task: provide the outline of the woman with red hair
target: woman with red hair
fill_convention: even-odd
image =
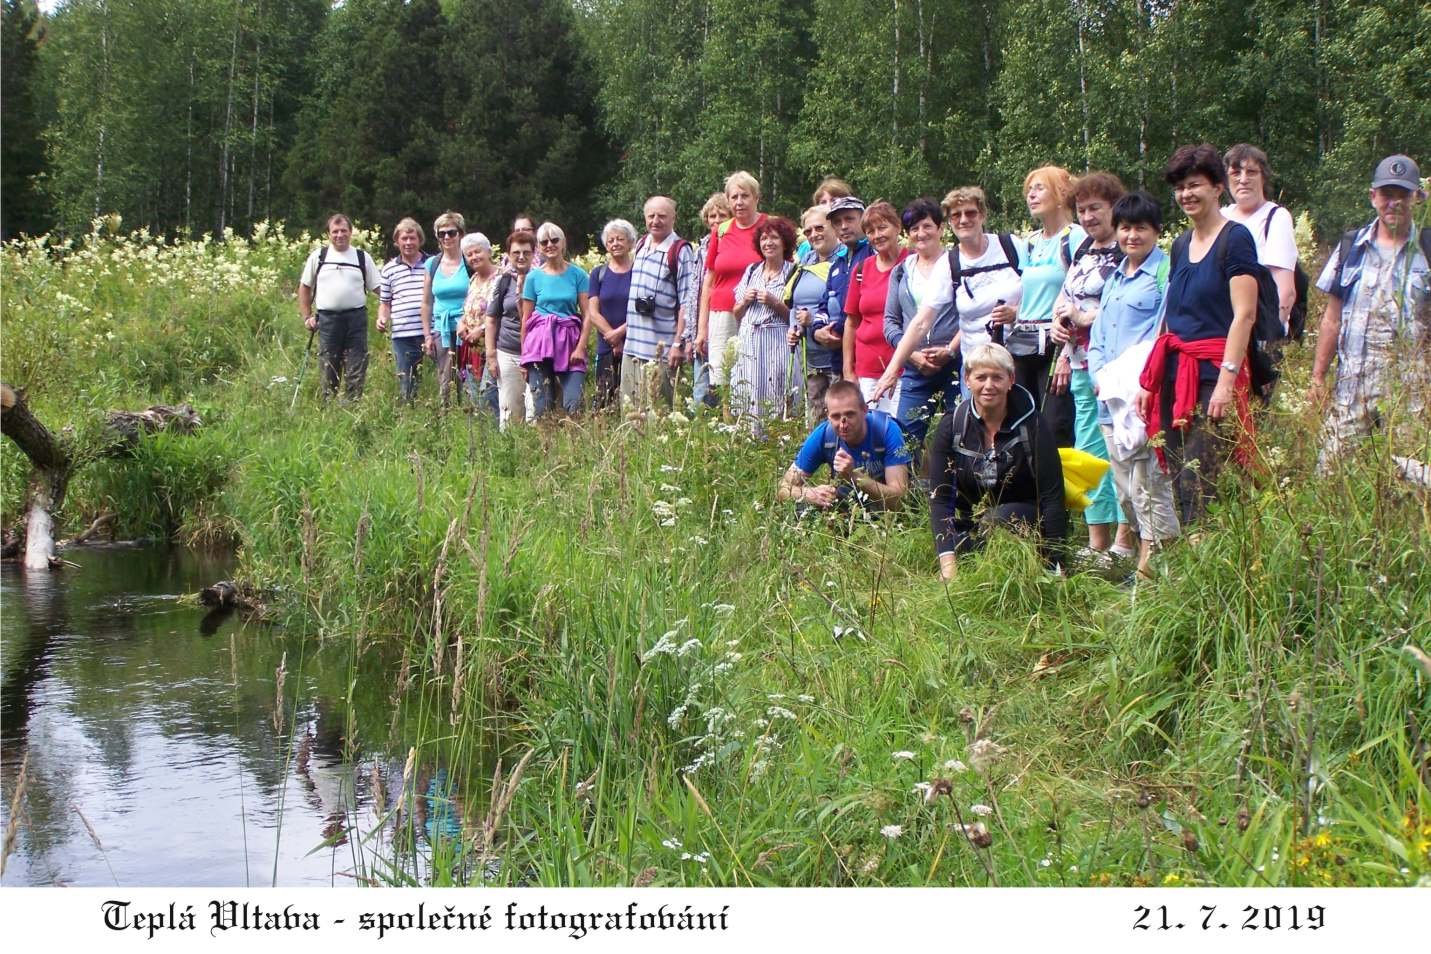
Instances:
[[[784,409],[790,384],[789,373],[793,351],[788,342],[789,306],[785,298],[785,289],[795,267],[792,260],[797,244],[797,233],[792,223],[781,217],[771,217],[754,229],[754,246],[761,258],[747,267],[735,290],[733,315],[739,323],[738,354],[732,374],[732,408],[738,414],[751,416],[756,433],[760,433],[760,421]]]

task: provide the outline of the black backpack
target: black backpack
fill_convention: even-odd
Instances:
[[[318,281],[322,268],[325,263],[330,246],[325,244],[320,247],[317,263],[314,270],[312,290],[314,305],[316,309]],[[355,248],[356,256],[358,261],[356,265],[346,262],[334,262],[335,267],[358,267],[363,280],[364,287],[366,290],[367,266],[366,256],[362,248]]]
[[[1298,259],[1294,268],[1294,284],[1295,298],[1288,317],[1287,338],[1300,342],[1304,338],[1310,279]],[[1264,242],[1268,239],[1273,216],[1281,207],[1274,203],[1264,223]]]
[[[962,441],[971,411],[972,400],[961,400],[953,411],[954,417],[951,427],[952,450],[957,454],[970,459],[976,459],[983,456],[982,452],[970,450],[963,446]],[[1034,461],[1036,450],[1035,435],[1031,426],[1033,415],[1027,415],[1018,426],[1018,435],[1003,448],[1004,453],[1010,453],[1021,444],[1026,448],[1024,458],[1031,476],[1037,484],[1038,476]]]
[[[1255,317],[1248,347],[1247,358],[1253,391],[1266,401],[1280,374],[1264,345],[1280,342],[1284,337],[1280,314],[1280,305],[1278,289],[1270,271],[1259,263],[1256,274],[1258,289]],[[1188,229],[1172,243],[1170,258],[1171,262],[1170,274],[1176,271],[1179,260],[1186,260],[1192,235],[1192,229]],[[1236,224],[1229,222],[1219,233],[1208,253],[1216,256],[1216,263],[1220,272],[1225,268],[1228,232]]]
[[[952,296],[956,315],[958,314],[958,292],[960,284],[967,276],[1011,268],[1021,277],[1022,271],[1013,238],[1009,233],[998,233],[998,240],[1005,254],[1006,262],[994,265],[974,267],[966,270],[962,268],[957,245],[946,253],[951,277]],[[991,336],[995,343],[1003,344],[1004,326],[999,325]],[[1062,241],[1061,247],[1066,247],[1067,243]]]

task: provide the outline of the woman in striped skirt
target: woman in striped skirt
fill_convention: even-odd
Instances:
[[[788,343],[789,307],[785,299],[785,287],[794,268],[792,260],[798,237],[792,223],[782,217],[771,217],[755,229],[754,244],[762,260],[749,265],[736,289],[733,313],[739,323],[738,354],[732,376],[733,408],[737,414],[750,416],[755,433],[760,434],[762,420],[774,416],[784,408],[790,384],[789,373],[793,351]]]

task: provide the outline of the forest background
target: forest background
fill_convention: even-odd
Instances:
[[[1158,173],[1173,147],[1191,141],[1260,143],[1273,158],[1273,198],[1311,216],[1323,241],[1366,216],[1361,187],[1378,157],[1395,151],[1431,159],[1431,6],[1417,0],[902,0],[862,4],[827,0],[345,0],[64,0],[39,11],[32,0],[3,0],[3,235],[86,232],[96,216],[117,211],[126,225],[180,238],[250,232],[262,220],[313,229],[334,208],[385,227],[407,214],[426,222],[451,207],[479,227],[497,231],[520,209],[560,222],[575,236],[590,236],[612,215],[632,216],[653,191],[675,195],[688,233],[699,205],[731,169],[748,168],[761,179],[767,209],[797,213],[821,176],[844,175],[866,199],[904,200],[972,182],[983,185],[1004,225],[1020,220],[1023,174],[1041,163],[1107,169],[1160,195]]]

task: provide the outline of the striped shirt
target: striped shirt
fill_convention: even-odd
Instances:
[[[673,243],[681,240],[673,231],[660,245],[652,245],[649,235],[643,238],[635,249],[631,274],[624,353],[638,360],[657,360],[657,344],[669,345],[675,337],[677,307],[683,311],[686,323],[685,329],[689,338],[696,314],[700,279],[695,250],[688,242],[684,244],[677,258],[675,282],[671,281],[668,255]],[[636,301],[654,297],[654,315],[643,315],[636,309]]]
[[[422,337],[421,309],[423,297],[425,255],[414,265],[409,265],[397,256],[384,265],[380,273],[379,302],[390,305],[390,325],[392,338]]]

